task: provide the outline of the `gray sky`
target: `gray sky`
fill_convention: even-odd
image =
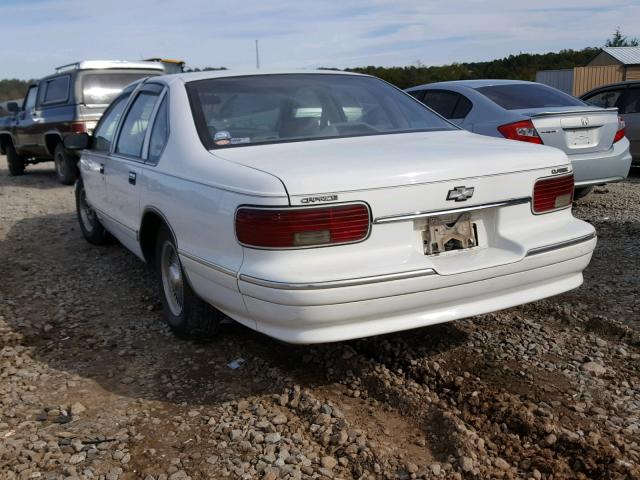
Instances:
[[[231,68],[251,68],[255,65],[254,40],[260,40],[261,63],[264,68],[299,68],[363,66],[367,65],[404,66],[420,61],[428,66],[456,62],[488,60],[522,52],[543,52],[602,45],[618,25],[628,36],[640,36],[640,0],[552,0],[522,1],[472,0],[466,1],[388,0],[252,0],[241,2],[208,0],[0,0],[1,35],[0,78],[37,78],[52,72],[55,66],[83,59],[138,59],[157,56],[183,59],[193,67],[224,66]]]

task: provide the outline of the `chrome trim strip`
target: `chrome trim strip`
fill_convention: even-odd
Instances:
[[[179,249],[178,251],[179,255],[181,255],[191,260],[204,266],[215,270],[222,273],[235,277],[237,276],[237,272],[235,271],[210,262],[199,257],[191,254]]]
[[[595,232],[584,236],[569,240],[541,247],[537,247],[527,251],[526,256],[527,257],[540,254],[559,249],[583,243],[596,238],[596,233]]]
[[[477,205],[466,207],[455,208],[443,210],[425,211],[396,215],[378,217],[374,219],[374,224],[379,224],[392,223],[436,216],[474,211],[484,209],[523,204],[531,202],[531,197],[523,197],[514,199]]]
[[[256,285],[270,288],[286,290],[314,290],[365,285],[384,282],[436,275],[436,271],[430,268],[422,269],[403,272],[364,277],[353,278],[349,279],[329,281],[304,283],[294,283],[274,281],[267,280],[243,274],[240,273],[239,280]]]

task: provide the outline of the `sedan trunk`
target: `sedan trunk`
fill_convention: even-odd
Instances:
[[[618,118],[617,109],[598,109],[579,107],[561,107],[554,108],[518,110],[517,112],[529,117],[545,145],[555,147],[560,149],[569,155],[591,153],[610,150],[618,127]]]

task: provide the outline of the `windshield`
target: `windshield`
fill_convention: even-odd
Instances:
[[[420,131],[449,130],[455,128],[409,96],[378,79],[372,77],[326,74],[284,74],[218,78],[189,82],[187,88],[194,116],[202,141],[208,149],[256,144]]]
[[[83,103],[86,105],[108,105],[122,91],[124,87],[139,79],[151,76],[159,75],[161,72],[155,70],[151,71],[129,72],[124,73],[112,72],[88,73],[83,76],[82,85]]]
[[[481,87],[475,89],[500,106],[508,110],[514,110],[534,108],[560,107],[573,106],[585,106],[584,102],[563,92],[541,84],[532,83],[530,84],[515,84],[497,85]]]

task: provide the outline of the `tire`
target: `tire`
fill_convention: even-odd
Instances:
[[[58,143],[54,151],[54,158],[57,176],[59,181],[64,185],[72,185],[78,177],[77,157],[67,152],[62,143]]]
[[[574,189],[574,201],[577,200],[581,199],[588,195],[593,189],[594,188],[590,186],[588,187],[578,187]]]
[[[76,210],[77,216],[81,231],[85,239],[90,243],[96,245],[102,245],[110,243],[111,237],[99,220],[95,212],[88,203],[86,199],[86,193],[82,179],[78,178],[75,188]]]
[[[169,229],[163,225],[159,230],[157,238],[155,251],[156,255],[155,263],[164,314],[167,323],[176,336],[186,339],[203,340],[210,339],[218,333],[221,321],[225,318],[224,314],[199,298],[192,289],[181,265],[175,240]]]
[[[25,160],[22,156],[18,155],[13,144],[9,143],[6,147],[6,153],[9,172],[10,176],[16,176],[23,175],[25,171],[26,164]]]

